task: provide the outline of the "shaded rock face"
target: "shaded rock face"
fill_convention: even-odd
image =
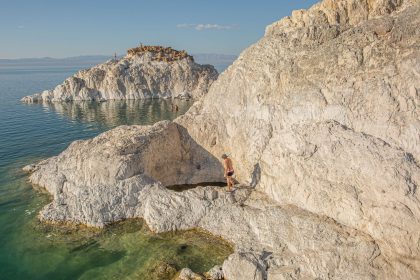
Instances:
[[[376,240],[380,250],[396,268],[412,278],[420,273],[420,199],[418,188],[420,180],[420,113],[419,109],[420,101],[420,1],[369,1],[349,0],[345,1],[323,1],[307,11],[300,11],[268,27],[263,38],[243,52],[212,86],[208,94],[185,115],[178,120],[198,143],[213,154],[231,153],[239,180],[253,185],[280,204],[291,204],[314,213],[330,217],[338,222],[366,233]]]
[[[119,60],[111,60],[86,70],[80,71],[73,76],[66,79],[63,83],[52,90],[47,90],[43,92],[22,98],[22,102],[59,101],[66,101],[89,100],[97,101],[129,99],[164,98],[192,98],[196,99],[205,94],[213,81],[217,79],[218,74],[212,65],[200,65],[196,63],[189,57],[182,58],[175,61],[168,62],[155,60],[153,54],[149,52],[145,52],[138,55],[128,55]]]

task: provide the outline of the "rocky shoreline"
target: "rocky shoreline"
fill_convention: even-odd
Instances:
[[[100,227],[122,219],[140,217],[156,232],[202,228],[233,243],[236,251],[223,263],[222,269],[225,279],[417,279],[420,274],[420,198],[417,188],[420,181],[420,140],[418,136],[420,129],[420,48],[420,2],[413,0],[397,1],[325,0],[306,11],[296,11],[291,16],[269,26],[264,37],[246,50],[211,86],[208,92],[184,115],[172,122],[159,122],[152,126],[121,126],[89,140],[75,142],[59,155],[27,168],[31,182],[45,188],[55,199],[40,212],[41,221],[68,221]],[[169,191],[166,186],[222,181],[222,168],[219,156],[227,151],[234,160],[236,177],[241,183],[233,194],[216,187],[198,187],[180,192]]]
[[[214,186],[198,187],[179,192],[165,188],[175,183],[191,183],[213,178],[215,182],[221,181],[221,167],[217,161],[207,163],[204,173],[197,166],[197,162],[209,161],[206,155],[199,159],[199,149],[176,123],[164,121],[148,127],[136,126],[122,126],[107,132],[91,140],[77,141],[59,156],[48,159],[36,165],[26,167],[26,171],[31,172],[30,181],[45,188],[54,196],[53,202],[45,207],[39,214],[41,220],[60,224],[65,222],[80,223],[98,227],[129,218],[143,218],[153,232],[162,232],[201,228],[234,244],[235,251],[222,266],[222,272],[226,279],[280,279],[284,277],[303,277],[303,271],[309,271],[321,277],[329,277],[332,266],[337,279],[357,279],[362,275],[375,275],[381,279],[394,278],[392,267],[380,252],[377,242],[370,236],[360,231],[342,225],[330,218],[319,216],[292,205],[281,205],[264,193],[246,185],[237,185],[234,193],[227,193],[223,188]],[[187,166],[169,165],[175,170],[163,169],[158,160],[154,161],[155,166],[143,166],[149,162],[148,153],[153,154],[154,147],[168,147],[172,154],[183,158]],[[124,168],[135,165],[142,171],[141,175],[130,176]],[[175,147],[189,152],[195,158],[189,158],[187,154],[177,153]],[[99,161],[114,166],[114,174],[109,174],[112,168],[99,165]],[[180,276],[196,275],[184,270]],[[165,161],[180,160],[164,158]],[[98,157],[99,151],[104,158]],[[88,166],[95,166],[94,170]]]

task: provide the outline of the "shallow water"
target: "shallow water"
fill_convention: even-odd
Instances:
[[[126,221],[103,230],[96,230],[85,228],[72,229],[60,227],[54,227],[39,223],[36,217],[37,213],[50,200],[47,195],[34,191],[21,170],[22,166],[59,153],[75,140],[89,138],[116,126],[124,124],[151,124],[162,119],[173,119],[188,110],[192,102],[182,101],[175,101],[180,108],[179,112],[171,112],[171,101],[154,100],[138,101],[114,101],[99,103],[85,102],[57,104],[22,104],[18,101],[23,96],[53,87],[77,70],[72,68],[16,68],[10,69],[0,68],[0,75],[0,275],[1,279],[164,279],[176,269],[187,267],[199,272],[204,272],[216,264],[220,264],[231,252],[230,246],[220,240],[201,232],[192,231],[156,235],[149,231],[141,220]]]

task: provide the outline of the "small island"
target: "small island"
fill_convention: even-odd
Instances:
[[[141,45],[127,50],[127,55],[120,59],[111,59],[104,63],[78,72],[53,89],[22,98],[21,101],[26,103],[45,102],[90,101],[123,100],[131,100],[155,98],[166,98],[197,99],[207,93],[210,86],[218,77],[218,71],[211,65],[203,65],[195,63],[193,57],[183,50],[179,51],[170,47]]]

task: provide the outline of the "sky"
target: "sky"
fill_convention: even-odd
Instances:
[[[140,44],[163,45],[186,50],[190,53],[215,53],[236,55],[263,36],[265,27],[269,24],[291,14],[292,10],[308,8],[319,0],[262,0],[258,1],[240,0],[150,0],[146,1],[140,0],[37,0],[0,0],[0,58],[54,57],[58,58],[83,55],[103,55],[124,54],[128,48],[134,47]]]

